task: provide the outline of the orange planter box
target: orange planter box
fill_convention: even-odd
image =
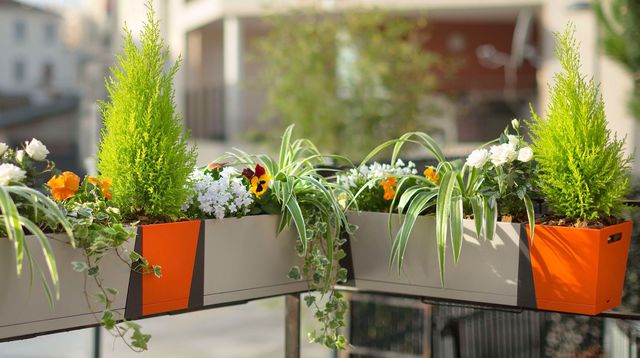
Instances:
[[[537,309],[595,315],[620,304],[625,276],[631,233],[633,224],[630,220],[600,229],[593,229],[540,225],[536,225],[534,241],[531,241],[528,225],[527,230]]]
[[[150,266],[159,265],[162,271],[162,277],[157,277],[153,274],[142,275],[134,272],[131,273],[125,316],[131,320],[139,317],[199,307],[203,305],[204,269],[204,229],[201,221],[186,221],[173,223],[145,225],[138,228],[138,235],[135,245],[135,250],[148,260]]]

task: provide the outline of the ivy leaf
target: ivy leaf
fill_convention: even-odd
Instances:
[[[161,278],[162,276],[161,266],[157,265],[153,265],[152,269],[154,274],[157,278]]]
[[[87,273],[88,275],[93,277],[97,275],[99,272],[99,268],[100,267],[96,266],[88,269]]]
[[[115,296],[116,295],[117,295],[119,291],[117,289],[113,288],[107,288],[106,290],[111,294]]]
[[[291,268],[287,275],[288,278],[295,280],[299,280],[301,279],[300,268],[297,266],[295,266]]]
[[[134,347],[139,348],[143,350],[147,350],[148,349],[147,344],[149,341],[151,337],[151,335],[145,334],[142,333],[139,328],[134,328],[134,333],[132,334],[131,341],[131,345]]]
[[[71,263],[73,267],[73,270],[77,272],[81,272],[85,271],[88,267],[88,265],[84,262],[76,261],[72,261]]]
[[[308,294],[308,295],[304,297],[304,299],[306,303],[307,307],[310,307],[315,303],[316,299],[312,294]]]
[[[116,322],[111,311],[107,310],[106,309],[103,313],[100,323],[108,330],[110,330],[114,328],[116,324]]]

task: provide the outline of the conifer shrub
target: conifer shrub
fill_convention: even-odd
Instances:
[[[584,223],[595,223],[612,216],[619,215],[623,205],[622,199],[628,191],[630,158],[623,153],[624,139],[620,139],[608,130],[604,109],[604,104],[597,84],[580,73],[581,66],[578,45],[574,37],[575,29],[573,25],[569,25],[564,32],[555,34],[557,42],[555,52],[562,65],[562,70],[554,75],[554,84],[549,88],[550,98],[545,118],[541,118],[532,110],[531,129],[534,153],[540,168],[537,184],[554,216]]]
[[[131,218],[144,216],[154,219],[164,219],[178,216],[182,205],[188,194],[185,184],[195,164],[196,153],[194,148],[189,148],[186,141],[189,135],[184,126],[180,115],[176,113],[172,81],[180,65],[180,58],[167,71],[164,66],[168,56],[168,49],[160,35],[159,22],[149,1],[147,5],[147,19],[140,34],[140,46],[136,46],[131,31],[125,27],[123,39],[122,54],[117,54],[117,64],[112,67],[110,77],[106,79],[106,86],[110,97],[109,101],[99,103],[104,123],[103,135],[98,156],[98,168],[102,175],[113,179],[113,201],[125,215]]]

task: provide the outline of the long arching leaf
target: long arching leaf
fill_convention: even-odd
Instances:
[[[448,231],[449,216],[450,214],[452,197],[455,185],[456,184],[454,171],[448,171],[442,175],[439,193],[437,198],[436,209],[436,237],[440,272],[441,284],[444,288],[445,266],[445,260],[446,242]]]

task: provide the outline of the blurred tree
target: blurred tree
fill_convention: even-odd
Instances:
[[[634,82],[633,92],[630,101],[630,105],[633,115],[640,120],[640,0],[594,0],[594,10],[601,26],[602,36],[602,42],[604,47],[605,53],[623,65],[631,72]]]
[[[443,62],[434,54],[422,49],[426,40],[425,19],[421,17],[404,18],[377,10],[361,10],[342,13],[324,13],[312,8],[270,17],[271,31],[258,41],[259,57],[265,61],[264,79],[267,86],[267,116],[274,116],[280,120],[282,127],[295,122],[302,136],[310,138],[323,149],[360,158],[382,141],[396,137],[405,132],[419,129],[425,131],[425,97],[435,89],[437,70]]]

